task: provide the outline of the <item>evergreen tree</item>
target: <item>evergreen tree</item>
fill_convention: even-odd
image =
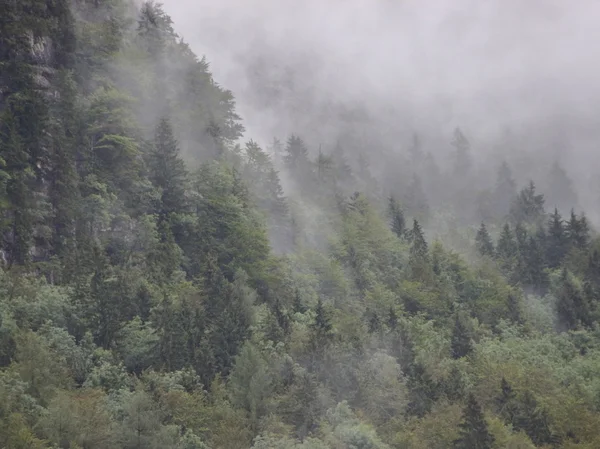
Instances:
[[[566,231],[571,245],[577,249],[584,250],[588,247],[590,238],[589,233],[589,228],[586,217],[583,213],[578,217],[572,209],[570,218],[566,226]]]
[[[518,296],[512,293],[507,296],[507,304],[508,318],[515,323],[522,323],[522,308],[521,303]]]
[[[453,359],[459,359],[466,356],[472,352],[472,346],[471,331],[464,322],[464,318],[458,315],[455,318],[451,339],[451,351]]]
[[[186,211],[186,198],[185,194],[187,178],[187,174],[183,160],[179,157],[179,149],[178,144],[174,136],[170,121],[166,118],[161,118],[155,130],[154,142],[149,155],[149,159],[148,163],[150,172],[150,178],[154,185],[159,189],[161,197],[161,201],[157,211],[161,217],[165,218],[175,213],[180,213]]]
[[[431,411],[432,406],[439,397],[439,386],[431,377],[420,362],[413,361],[408,368],[408,378],[407,385],[409,389],[409,402],[407,406],[407,414],[421,418]]]
[[[286,166],[290,171],[294,172],[298,171],[302,172],[310,169],[309,152],[303,140],[299,137],[293,134],[288,140],[285,150],[284,161]]]
[[[515,223],[520,223],[539,224],[544,215],[544,211],[545,199],[543,194],[537,194],[535,183],[530,181],[529,185],[521,190],[513,202],[510,209],[510,215]]]
[[[468,397],[466,406],[463,412],[463,419],[459,426],[459,437],[454,442],[453,447],[457,449],[493,449],[494,437],[489,431],[482,409],[472,393]]]
[[[392,331],[396,330],[398,326],[398,317],[396,312],[393,307],[390,307],[390,311],[389,309],[387,324],[389,329]]]
[[[517,255],[517,245],[509,224],[505,223],[504,225],[498,241],[496,251],[497,255],[504,263],[508,263],[515,259]]]
[[[590,325],[591,321],[590,308],[587,299],[572,281],[566,268],[564,268],[560,280],[558,290],[556,293],[556,304],[558,316],[561,325],[568,330],[576,329],[581,325]]]
[[[331,340],[333,336],[333,327],[327,312],[324,307],[322,300],[319,298],[315,311],[315,317],[314,321],[311,325],[312,333],[312,346],[316,349],[321,349],[327,345]]]
[[[513,423],[515,430],[523,430],[531,439],[536,446],[540,446],[558,442],[551,430],[549,424],[549,418],[547,412],[539,407],[535,398],[530,391],[526,391],[520,403],[519,409]]]
[[[564,224],[561,215],[555,207],[554,213],[550,217],[548,224],[548,235],[546,249],[546,259],[550,268],[556,268],[560,266],[567,252],[569,244]]]
[[[516,393],[513,391],[512,387],[504,377],[501,379],[501,392],[495,401],[498,413],[504,420],[507,424],[512,425],[518,412],[518,406]]]
[[[413,222],[413,226],[410,232],[410,237],[411,245],[408,264],[411,276],[413,280],[418,280],[422,282],[427,282],[431,280],[432,270],[430,265],[430,261],[427,242],[426,241],[421,226],[416,218]]]
[[[530,235],[526,246],[521,253],[523,270],[521,279],[523,283],[532,287],[539,293],[544,295],[548,287],[549,281],[546,271],[546,265],[543,248],[543,241],[540,239]]]
[[[406,225],[404,215],[402,210],[400,206],[394,197],[390,196],[388,203],[388,214],[390,221],[392,230],[397,237],[402,239],[405,237],[406,229]]]
[[[493,257],[495,254],[495,249],[491,238],[484,223],[482,222],[476,236],[476,246],[478,251],[480,255],[489,257]]]

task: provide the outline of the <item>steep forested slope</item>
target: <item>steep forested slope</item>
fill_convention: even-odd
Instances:
[[[370,148],[309,148],[299,135],[274,140],[265,150],[255,141],[239,142],[244,130],[231,93],[215,83],[206,60],[198,58],[175,32],[161,5],[120,0],[11,0],[0,3],[0,224],[2,267],[0,274],[0,447],[13,448],[393,448],[600,448],[600,335],[598,329],[600,290],[600,247],[583,213],[577,211],[566,173],[555,164],[549,184],[551,211],[533,181],[518,191],[509,163],[500,164],[495,182],[485,184],[471,165],[469,139],[458,129],[453,137],[454,165],[442,170],[415,138],[406,154],[375,163],[389,167],[382,177],[370,168]]]

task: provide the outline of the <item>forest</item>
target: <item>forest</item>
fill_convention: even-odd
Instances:
[[[360,137],[360,110],[352,116],[352,130],[333,144],[314,145],[312,137],[284,131],[264,144],[247,135],[232,92],[214,80],[208,58],[196,56],[160,3],[128,0],[7,0],[0,3],[0,449],[467,449],[600,448],[600,239],[582,207],[568,171],[556,160],[537,161],[535,180],[514,146],[491,168],[478,166],[473,143],[459,126],[447,137],[448,158],[439,158],[414,131],[392,150],[374,137],[371,143]]]

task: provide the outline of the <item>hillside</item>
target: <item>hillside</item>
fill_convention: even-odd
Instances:
[[[234,95],[213,78],[208,60],[193,53],[159,3],[118,0],[11,0],[0,3],[0,447],[13,449],[62,448],[286,449],[599,448],[600,444],[600,240],[579,205],[568,174],[558,162],[550,163],[543,189],[524,177],[529,169],[511,151],[492,168],[475,166],[470,139],[458,127],[448,139],[451,155],[444,159],[423,148],[420,135],[409,135],[407,149],[387,148],[371,126],[373,118],[346,111],[352,124],[336,145],[311,146],[311,136],[278,135],[264,148],[254,140],[243,141],[244,122],[236,112]]]

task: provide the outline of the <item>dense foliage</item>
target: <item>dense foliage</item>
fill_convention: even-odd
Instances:
[[[365,148],[310,149],[299,135],[273,141],[265,151],[257,142],[238,143],[244,130],[231,93],[214,82],[206,60],[197,58],[176,32],[160,5],[151,2],[138,6],[125,0],[11,0],[0,3],[0,226],[2,266],[0,273],[0,448],[324,449],[329,448],[600,448],[600,245],[584,214],[578,211],[564,169],[552,165],[548,194],[556,207],[546,211],[546,197],[532,181],[519,190],[506,161],[499,166],[496,183],[478,189],[467,137],[458,128],[452,139],[455,161],[442,172],[431,154],[424,154],[416,137],[402,167],[391,164],[385,176],[375,176]]]

